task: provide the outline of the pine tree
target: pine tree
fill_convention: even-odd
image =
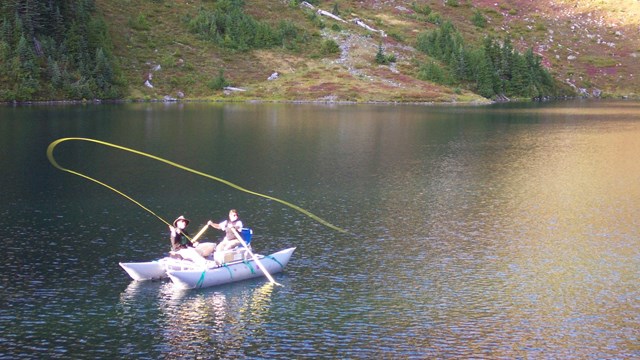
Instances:
[[[487,20],[485,18],[481,13],[480,11],[476,9],[472,17],[472,22],[476,27],[480,28],[484,28],[486,25]]]
[[[12,40],[12,27],[9,20],[5,17],[3,17],[2,22],[0,25],[0,41],[4,41],[8,44],[10,44]]]
[[[63,82],[62,74],[60,70],[60,68],[58,64],[52,57],[48,57],[47,62],[47,67],[51,82],[54,87],[55,88],[60,88]]]
[[[52,14],[52,20],[51,22],[52,32],[51,34],[55,40],[59,43],[64,39],[65,34],[65,30],[64,19],[62,15],[60,10],[60,6],[55,6],[55,9]]]
[[[19,59],[22,68],[24,72],[29,73],[35,73],[36,71],[35,55],[31,47],[26,39],[24,35],[21,36],[16,49],[16,53]]]
[[[500,71],[500,77],[506,81],[510,81],[512,76],[512,72],[514,49],[510,37],[506,36],[504,40],[501,48],[500,55],[500,65],[499,63]]]
[[[378,46],[378,50],[375,57],[375,63],[380,64],[386,64],[386,58],[382,44],[380,43]]]
[[[338,4],[336,3],[335,2],[332,10],[332,14],[337,16],[341,15],[340,14],[338,7]]]
[[[531,83],[529,70],[526,65],[524,58],[519,54],[514,54],[513,59],[512,76],[510,80],[506,89],[507,96],[529,97],[532,95],[528,93],[528,84]]]
[[[535,56],[535,55],[530,47],[525,53],[524,57],[528,72],[528,75],[530,79],[529,84],[529,91],[531,96],[536,98],[544,96],[546,94],[543,90],[541,78],[540,74],[541,66],[539,57]]]
[[[0,40],[0,78],[1,78],[9,74],[10,70],[11,56],[11,48],[7,42],[3,40]]]
[[[468,56],[463,46],[460,45],[456,54],[456,60],[454,69],[455,78],[459,81],[463,81],[468,80],[469,68],[468,60]]]
[[[95,66],[93,76],[95,80],[97,87],[101,93],[106,93],[110,85],[113,81],[113,71],[111,65],[102,48],[96,50],[95,62]]]
[[[494,90],[494,73],[495,71],[489,55],[485,51],[481,50],[476,54],[475,73],[476,75],[475,80],[478,94],[487,98],[491,98],[496,94]]]

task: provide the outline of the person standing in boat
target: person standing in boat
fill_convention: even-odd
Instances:
[[[239,217],[237,210],[231,209],[229,212],[228,219],[223,221],[219,223],[213,223],[212,221],[208,221],[208,225],[215,228],[220,230],[225,231],[225,236],[223,240],[217,245],[216,250],[222,251],[231,249],[241,244],[237,237],[232,229],[234,228],[238,233],[242,230],[243,224]]]

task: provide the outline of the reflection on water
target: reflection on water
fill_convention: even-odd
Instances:
[[[510,104],[485,107],[351,106],[223,104],[141,105],[57,108],[0,108],[0,163],[6,171],[0,179],[4,266],[0,276],[0,350],[0,358],[340,358],[640,358],[638,335],[640,266],[640,104],[627,102],[577,102],[550,104]],[[61,163],[117,186],[168,219],[182,213],[197,225],[237,207],[254,230],[253,248],[263,254],[296,245],[299,249],[277,281],[286,286],[273,287],[263,278],[211,289],[175,291],[170,282],[132,282],[116,263],[157,259],[168,251],[167,227],[110,192],[52,168],[43,153],[51,141],[68,135],[96,138],[154,154],[293,203],[351,231],[347,235],[330,230],[285,207],[145,160],[87,146],[66,146],[56,155]],[[221,234],[210,232],[203,236],[215,242]]]
[[[234,354],[241,356],[247,352],[246,344],[255,336],[265,332],[265,324],[270,312],[274,285],[270,283],[258,283],[248,282],[249,287],[222,287],[222,291],[211,289],[200,291],[178,289],[169,282],[139,282],[133,281],[120,296],[119,311],[119,318],[124,321],[123,325],[137,322],[142,319],[147,321],[145,313],[135,313],[142,309],[147,309],[152,304],[156,318],[152,320],[162,338],[162,345],[157,351],[164,357],[174,358],[195,357],[216,358],[220,356],[230,357]]]

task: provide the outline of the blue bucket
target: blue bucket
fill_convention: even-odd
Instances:
[[[242,228],[240,234],[243,240],[248,244],[251,242],[253,232],[251,228]]]

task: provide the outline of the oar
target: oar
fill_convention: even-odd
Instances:
[[[232,226],[231,228],[236,237],[241,243],[249,253],[258,266],[263,272],[270,282],[276,285],[282,286],[282,285],[276,282],[267,270],[256,256],[249,248],[247,244],[240,235],[234,227]]]
[[[208,229],[209,225],[207,224],[191,239],[190,239],[192,243],[196,242],[199,237],[204,234],[204,232]]]

